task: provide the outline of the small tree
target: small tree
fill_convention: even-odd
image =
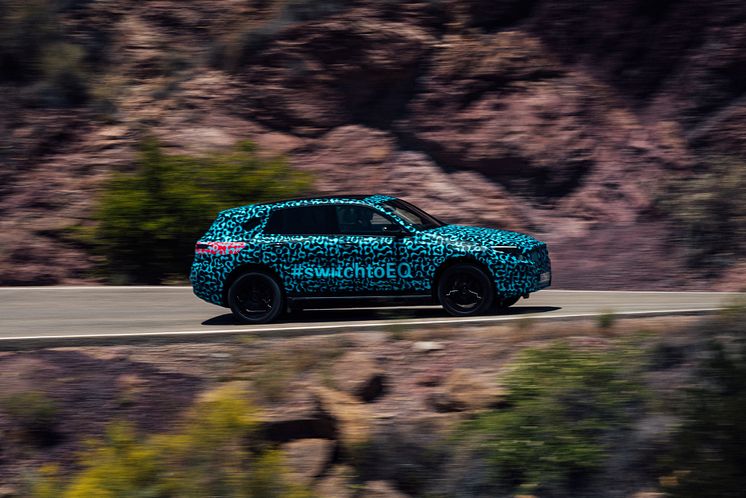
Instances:
[[[620,437],[630,422],[630,410],[642,404],[641,388],[634,370],[629,367],[629,358],[620,359],[619,352],[572,349],[561,342],[544,348],[528,349],[521,353],[511,371],[503,377],[502,382],[509,391],[506,408],[484,412],[464,424],[458,434],[461,458],[467,458],[465,468],[484,469],[484,476],[475,471],[466,476],[460,484],[488,490],[491,495],[526,494],[545,496],[573,495],[573,488],[583,484],[583,479],[603,466],[613,442]]]
[[[159,283],[170,277],[181,277],[187,274],[193,255],[194,243],[209,226],[219,211],[236,206],[296,195],[310,186],[308,175],[292,170],[283,158],[260,158],[251,142],[241,142],[231,152],[215,153],[200,157],[164,153],[157,141],[150,139],[142,143],[135,173],[116,173],[104,187],[93,217],[96,225],[84,237],[104,259],[104,268],[109,278],[117,278],[128,282]]]
[[[746,169],[741,158],[722,156],[714,156],[706,159],[706,168],[704,172],[673,181],[665,186],[665,190],[659,200],[658,205],[675,224],[674,239],[686,248],[691,267],[720,269],[730,264],[746,247]]]

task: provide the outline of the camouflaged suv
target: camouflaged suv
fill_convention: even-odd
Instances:
[[[206,234],[198,241],[190,278],[196,295],[205,301],[230,308],[237,319],[246,323],[262,323],[274,320],[284,310],[355,305],[439,303],[452,315],[466,316],[484,313],[493,307],[505,308],[534,292],[549,286],[551,282],[550,262],[546,244],[524,234],[504,230],[447,224],[403,200],[383,195],[356,195],[299,199],[243,206],[221,212]]]

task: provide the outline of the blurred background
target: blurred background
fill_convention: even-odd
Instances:
[[[746,227],[746,141],[742,125],[746,109],[746,5],[740,2],[614,0],[589,3],[558,0],[256,0],[119,2],[106,0],[0,0],[0,284],[184,282],[194,242],[221,208],[295,195],[378,192],[401,196],[448,221],[526,230],[551,244],[557,288],[738,290],[744,286]]]
[[[314,194],[385,193],[402,197],[447,221],[521,230],[548,242],[558,289],[744,290],[746,276],[746,2],[732,0],[287,0],[0,0],[0,286],[106,283],[185,284],[196,240],[222,209],[255,202]],[[746,306],[743,302],[711,316],[623,319],[611,312],[580,322],[537,322],[525,318],[500,324],[386,325],[372,330],[292,337],[255,334],[110,344],[33,344],[0,347],[0,498],[264,497],[321,498],[565,498],[743,498],[746,451]],[[95,318],[93,305],[90,327],[104,327],[111,317]],[[32,313],[40,303],[8,300]]]

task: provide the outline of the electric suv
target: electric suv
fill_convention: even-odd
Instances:
[[[404,200],[384,195],[356,196],[297,199],[238,207],[221,212],[207,232],[197,243],[190,278],[195,294],[205,301],[231,309],[237,320],[246,323],[265,323],[275,319],[285,310],[345,306],[440,303],[447,312],[458,317],[483,314],[493,307],[506,308],[532,293],[549,286],[551,282],[550,261],[546,244],[528,235],[504,230],[446,224]]]

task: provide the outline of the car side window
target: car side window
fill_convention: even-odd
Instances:
[[[276,210],[271,213],[264,232],[268,234],[289,235],[320,235],[337,234],[339,231],[337,227],[337,220],[334,206],[330,205],[323,205],[321,206],[306,206],[282,209]]]
[[[261,218],[256,217],[254,218],[250,218],[242,223],[241,225],[247,232],[252,230],[258,226],[261,222]]]
[[[336,208],[339,230],[341,234],[356,235],[388,235],[396,225],[393,221],[372,208],[359,205],[338,205]]]

